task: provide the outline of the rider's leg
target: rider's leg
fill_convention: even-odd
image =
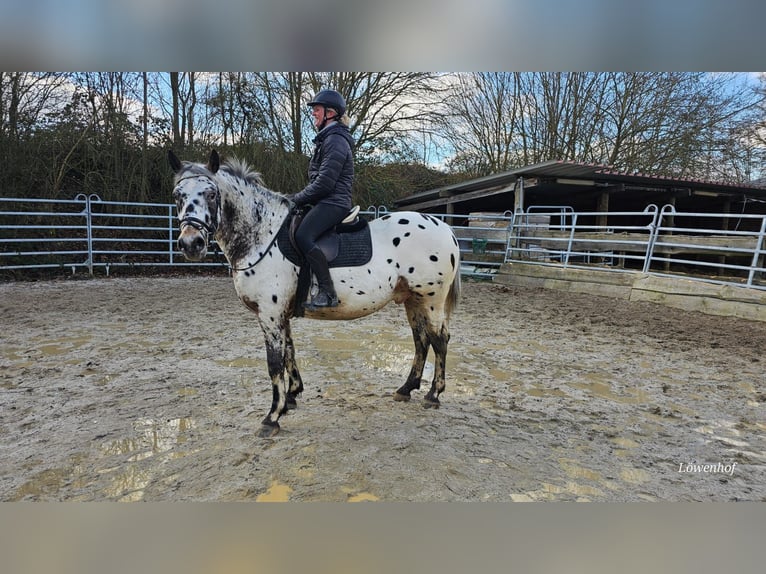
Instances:
[[[319,247],[314,247],[306,256],[312,270],[316,276],[319,288],[318,291],[309,304],[303,305],[309,309],[319,307],[333,307],[337,306],[339,302],[329,270],[328,264],[324,254]]]
[[[319,204],[311,209],[306,215],[296,233],[296,241],[299,247],[306,257],[312,271],[316,275],[319,286],[319,291],[307,306],[308,308],[319,307],[336,306],[338,301],[326,259],[320,249],[316,246],[316,242],[321,235],[341,221],[347,213],[346,209],[341,207]]]

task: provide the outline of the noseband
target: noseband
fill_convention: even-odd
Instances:
[[[211,217],[211,222],[210,224],[196,217],[187,214],[180,220],[179,227],[182,232],[187,226],[191,226],[196,230],[202,232],[207,243],[209,237],[213,237],[218,229],[217,220],[219,216],[221,203],[221,196],[220,191],[216,183],[208,176],[201,174],[196,174],[180,178],[176,183],[176,188],[181,181],[188,179],[203,177],[209,180],[214,185],[216,194],[215,199],[216,205],[215,218]]]

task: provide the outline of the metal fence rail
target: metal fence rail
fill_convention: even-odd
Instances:
[[[748,214],[676,212],[672,205],[666,205],[661,209],[651,204],[642,212],[563,212],[559,210],[517,212],[510,219],[505,262],[520,261],[537,264],[616,271],[640,271],[659,275],[676,276],[766,290],[766,272],[766,214]]]
[[[766,215],[743,215],[677,212],[669,205],[661,208],[651,205],[641,212],[575,212],[567,206],[531,206],[526,211],[464,215],[432,214],[453,226],[461,251],[461,272],[466,275],[491,278],[503,263],[517,261],[536,264],[597,269],[608,271],[640,271],[766,289]],[[0,274],[6,278],[16,271],[42,269],[83,270],[92,275],[97,268],[108,274],[112,267],[229,267],[219,250],[212,248],[203,262],[189,263],[176,251],[177,225],[175,205],[102,201],[98,196],[81,194],[70,200],[0,198]],[[387,212],[384,206],[370,207],[362,214],[372,219]]]

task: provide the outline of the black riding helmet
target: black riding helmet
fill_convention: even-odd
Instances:
[[[314,98],[307,104],[308,106],[319,105],[334,109],[337,113],[338,117],[342,117],[346,111],[346,104],[345,100],[341,94],[335,90],[325,89],[318,92]]]

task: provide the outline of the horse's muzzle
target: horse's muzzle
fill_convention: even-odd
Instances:
[[[207,252],[207,240],[202,232],[191,227],[185,227],[180,233],[178,241],[178,246],[184,257],[191,261],[198,261],[204,258]]]

